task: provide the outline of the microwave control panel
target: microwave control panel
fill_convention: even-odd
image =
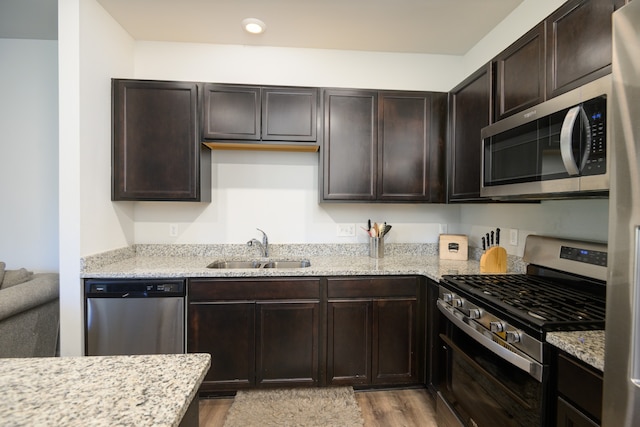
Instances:
[[[606,135],[606,96],[601,96],[585,102],[583,107],[588,120],[587,124],[588,128],[589,137],[587,141],[589,145],[587,149],[588,154],[581,172],[582,175],[597,175],[606,173],[606,150],[607,146]]]

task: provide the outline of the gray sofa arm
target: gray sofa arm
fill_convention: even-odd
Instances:
[[[32,279],[26,282],[4,289],[0,290],[0,321],[35,307],[57,299],[59,298],[59,273],[39,273],[34,275]]]

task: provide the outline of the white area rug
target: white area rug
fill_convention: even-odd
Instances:
[[[364,423],[360,410],[351,387],[328,387],[326,388],[304,388],[261,390],[238,391],[225,421],[224,427],[280,427],[285,426],[294,427],[361,427]]]

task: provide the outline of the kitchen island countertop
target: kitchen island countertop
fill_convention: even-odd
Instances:
[[[178,426],[194,398],[197,399],[197,391],[209,368],[211,359],[209,354],[178,354],[172,355],[104,356],[78,357],[18,358],[0,359],[0,387],[3,391],[3,396],[0,400],[0,411],[3,425],[20,426],[152,426]]]

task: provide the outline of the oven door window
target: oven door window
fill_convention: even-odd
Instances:
[[[450,335],[441,335],[446,369],[440,383],[439,389],[449,403],[468,426],[504,426],[523,427],[544,425],[543,396],[544,385],[525,372],[515,367],[484,348],[454,326]]]

